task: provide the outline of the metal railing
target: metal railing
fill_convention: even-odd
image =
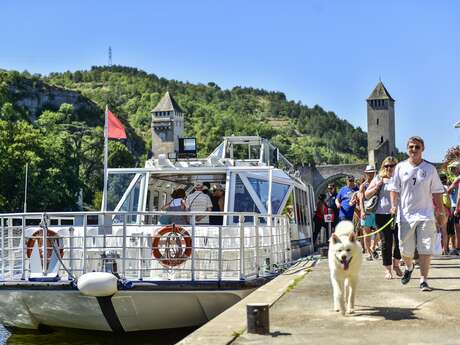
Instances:
[[[273,274],[291,261],[289,221],[285,216],[235,212],[97,212],[0,214],[0,256],[1,262],[0,281],[28,280],[34,267],[41,264],[42,276],[46,277],[53,258],[59,256],[58,275],[61,280],[70,279],[92,271],[108,271],[128,280],[160,281],[165,280],[202,281],[243,280]],[[148,220],[159,219],[163,216],[185,219],[184,224],[148,224]],[[202,224],[203,217],[222,216],[226,225],[216,225]]]

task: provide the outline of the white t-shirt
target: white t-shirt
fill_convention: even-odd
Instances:
[[[212,204],[211,200],[209,196],[200,191],[195,191],[195,192],[189,195],[186,200],[186,204],[189,210],[192,211],[206,211],[209,209],[207,208],[212,209]],[[209,222],[209,216],[206,216],[201,219],[196,221],[196,224],[208,224]]]
[[[398,221],[414,222],[420,220],[434,219],[434,209],[432,193],[443,193],[444,189],[435,167],[425,161],[416,166],[411,165],[408,160],[399,163],[396,167],[394,174],[389,186],[389,191],[399,192],[398,217]]]
[[[183,199],[181,198],[177,198],[172,200],[171,201],[169,205],[171,207],[180,207],[182,204]]]

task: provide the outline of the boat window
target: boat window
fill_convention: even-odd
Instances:
[[[108,194],[107,211],[114,211],[117,206],[121,200],[133,179],[137,177],[135,173],[129,173],[125,174],[108,174]]]
[[[274,182],[272,182],[272,198],[271,202],[272,210],[273,215],[278,213],[283,202],[289,189],[289,185],[282,184]],[[269,192],[269,182],[267,181],[249,177],[248,179],[251,185],[257,194],[259,198],[264,205],[267,205],[268,198]]]
[[[210,156],[214,156],[220,159],[220,158],[224,158],[223,152],[224,148],[224,143],[221,143],[211,154]]]
[[[139,197],[141,182],[142,179],[138,179],[136,183],[126,198],[121,206],[118,211],[134,212],[138,211],[139,201]],[[137,222],[137,215],[127,215],[127,223],[132,224]],[[114,219],[114,223],[122,223],[121,215],[117,215]]]
[[[160,206],[159,208],[159,193],[160,192],[156,191],[151,192],[153,193],[153,203],[152,210],[156,211],[159,210]]]
[[[240,177],[237,174],[235,182],[235,188],[234,211],[237,212],[255,212],[260,213],[260,211],[257,207],[254,201],[246,188],[243,183]],[[252,221],[252,217],[245,217],[245,221]],[[235,216],[233,221],[238,223],[238,217]]]
[[[302,194],[302,191],[297,188],[295,188],[295,193],[296,213],[296,222],[300,225],[305,225],[305,206]]]

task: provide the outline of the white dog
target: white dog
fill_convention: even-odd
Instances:
[[[354,304],[359,273],[362,262],[362,248],[356,237],[354,230],[353,222],[347,221],[341,221],[336,227],[330,239],[328,257],[333,294],[334,310],[339,311],[344,315],[345,313],[345,302],[348,298],[347,313],[354,313]]]

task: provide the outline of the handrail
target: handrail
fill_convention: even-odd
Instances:
[[[290,255],[289,228],[286,216],[262,214],[251,212],[127,211],[116,212],[72,212],[0,214],[1,238],[1,280],[14,281],[30,278],[30,266],[33,258],[28,258],[26,242],[38,228],[46,229],[45,223],[29,225],[27,221],[31,219],[42,219],[50,220],[60,216],[81,218],[77,225],[48,225],[49,229],[57,232],[60,239],[59,244],[65,255],[59,263],[59,279],[71,279],[66,275],[77,277],[87,272],[102,271],[119,268],[117,272],[121,278],[133,280],[174,280],[187,281],[216,280],[243,280],[275,273],[275,267],[285,265]],[[164,226],[159,224],[129,223],[130,215],[188,215],[192,224],[177,225],[190,233],[191,245],[187,248],[189,242],[180,239],[181,234],[173,241],[160,240],[158,250],[165,250],[167,245],[182,246],[178,253],[185,254],[185,249],[190,250],[191,254],[187,257],[168,256],[168,261],[182,260],[180,264],[167,265],[152,255],[154,249],[152,240]],[[33,237],[42,241],[40,245],[42,276],[47,277],[50,264],[50,244],[56,247],[53,237],[43,230],[41,235]],[[228,219],[239,218],[234,223],[223,225],[197,224],[196,216],[225,215]],[[88,218],[95,215],[116,215],[120,223],[106,225],[98,218],[98,224],[88,225]],[[53,254],[59,255],[56,249]],[[32,255],[38,256],[35,250]],[[161,236],[168,236],[167,232]]]

